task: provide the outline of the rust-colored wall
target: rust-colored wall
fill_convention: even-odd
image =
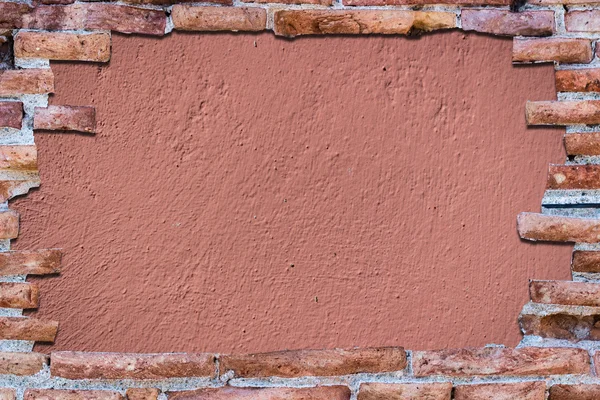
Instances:
[[[96,105],[100,124],[96,137],[71,134],[37,134],[43,187],[12,204],[22,215],[22,232],[14,248],[62,247],[66,254],[63,275],[41,280],[43,298],[38,317],[59,319],[61,326],[55,349],[118,351],[187,351],[252,352],[287,348],[401,345],[414,349],[483,345],[492,342],[514,345],[520,340],[516,318],[527,297],[528,278],[566,279],[570,247],[522,243],[514,230],[518,211],[539,210],[548,162],[562,162],[561,130],[525,129],[524,101],[554,98],[552,66],[517,68],[511,66],[511,41],[454,32],[411,39],[392,37],[322,37],[287,41],[264,35],[173,35],[167,39],[115,36],[110,66],[55,64],[57,94],[52,104]]]

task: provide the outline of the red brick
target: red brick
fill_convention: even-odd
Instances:
[[[595,189],[600,188],[600,165],[550,165],[549,170],[547,184],[547,189]]]
[[[537,5],[568,5],[588,5],[592,4],[598,0],[528,0],[526,4]]]
[[[237,377],[266,377],[273,376],[286,377],[346,375],[360,373],[372,373],[396,371],[403,370],[407,365],[406,354],[403,348],[397,347],[383,347],[379,348],[315,350],[282,351],[269,353],[220,356],[220,370],[222,374],[233,369]]]
[[[162,11],[109,3],[78,3],[69,5],[40,5],[27,14],[23,16],[21,24],[24,28],[46,30],[107,30],[128,33],[155,35],[164,35],[166,24],[166,13]]]
[[[0,400],[15,400],[16,398],[16,393],[14,389],[4,388],[0,388]]]
[[[69,379],[160,379],[180,377],[213,377],[216,372],[214,355],[210,354],[178,353],[152,354],[117,353],[95,353],[63,351],[61,352],[53,352],[51,356],[51,375]]]
[[[582,349],[566,348],[545,348],[527,347],[514,349],[510,348],[487,347],[483,348],[430,351],[413,351],[413,369],[414,375],[419,377],[436,375],[453,376],[488,376],[492,375],[511,376],[523,376],[569,374],[584,374],[589,373],[590,364],[588,352]]]
[[[532,301],[539,303],[572,305],[591,306],[600,306],[600,284],[582,282],[564,281],[530,281],[530,297]]]
[[[54,76],[50,69],[25,69],[23,70],[10,70],[0,71],[0,96],[12,96],[24,94],[41,94],[52,93],[54,90]]]
[[[568,155],[600,155],[600,132],[584,132],[580,133],[570,133],[565,135],[564,140],[565,148]]]
[[[600,100],[585,100],[583,101],[528,101],[526,104],[526,117],[528,125],[560,125],[583,124],[600,124]]]
[[[44,389],[27,389],[24,394],[24,400],[122,400],[123,396],[119,393],[114,391],[94,390],[66,390]]]
[[[15,211],[10,210],[6,211],[0,212],[0,239],[13,239],[18,236],[19,228],[19,215]]]
[[[18,251],[0,252],[0,276],[13,275],[41,275],[54,274],[60,272],[61,260],[61,250],[53,249],[48,250],[26,251]]]
[[[157,388],[129,388],[126,392],[126,396],[127,400],[157,400],[160,392]]]
[[[557,216],[544,215],[535,213],[520,213],[517,219],[517,225],[519,234],[521,238],[534,241],[578,242],[587,243],[593,243],[600,242],[600,220],[594,219],[576,218]]]
[[[350,400],[350,389],[344,386],[322,386],[324,387],[306,388],[289,388],[285,387],[271,388],[240,388],[234,387],[210,388],[179,392],[171,392],[167,395],[169,400]]]
[[[43,354],[31,352],[24,353],[18,352],[0,352],[0,374],[7,374],[21,376],[33,375],[41,371],[48,362],[48,357]]]
[[[0,128],[10,128],[21,129],[22,125],[23,107],[22,102],[17,102],[11,101],[9,102],[0,102]]]
[[[556,38],[515,38],[513,41],[513,62],[523,63],[532,62],[550,62],[555,61],[563,63],[590,63],[593,57],[592,49],[590,40],[586,39]]]
[[[0,317],[0,339],[17,340],[25,340],[45,342],[53,342],[57,333],[58,323],[54,321],[41,321],[33,318],[19,317]]]
[[[571,267],[573,271],[578,272],[591,272],[593,273],[600,272],[600,251],[585,251],[577,250],[573,252]]]
[[[505,10],[483,9],[463,9],[461,12],[462,30],[489,33],[497,35],[524,36],[540,36],[551,35],[554,31],[554,11],[526,11],[515,13]]]
[[[174,26],[176,30],[197,31],[261,31],[266,29],[266,21],[267,19],[266,10],[261,8],[232,7],[191,6],[182,4],[173,6],[172,11],[172,17]]]
[[[516,399],[521,400],[545,400],[546,394],[546,383],[543,381],[535,381],[533,382],[503,383],[464,385],[456,386],[454,392],[454,400],[512,400]]]
[[[90,133],[94,133],[96,126],[96,113],[94,107],[77,106],[49,106],[46,108],[36,107],[34,111],[34,130],[51,130],[74,131]]]
[[[435,5],[446,4],[454,6],[459,5],[479,6],[496,5],[501,6],[510,4],[510,0],[343,0],[343,5],[354,6],[373,6],[396,5]]]
[[[454,13],[444,12],[400,11],[394,10],[284,10],[275,12],[274,21],[274,30],[276,34],[291,37],[301,35],[324,34],[411,34],[442,29],[456,28],[456,17]]]
[[[596,321],[600,320],[600,308],[596,307],[588,307],[552,304],[547,304],[527,303],[524,307],[519,318],[519,322],[522,332],[526,335],[533,335],[545,338],[562,339],[576,342],[582,340],[600,340],[600,326],[596,326]]]
[[[585,68],[587,69],[561,70],[556,71],[555,76],[556,90],[560,92],[600,92],[600,69],[594,68]]]
[[[14,53],[17,58],[37,58],[55,60],[86,61],[99,62],[108,62],[110,58],[111,40],[110,34],[102,32],[98,33],[82,34],[59,32],[46,32],[20,31],[14,38]]]
[[[549,393],[549,400],[596,400],[600,398],[600,385],[583,384],[573,385],[565,385],[561,384],[551,386]]]
[[[0,2],[0,29],[6,29],[21,28],[23,27],[22,23],[23,17],[32,11],[32,7],[25,3],[9,2]]]
[[[0,307],[6,308],[29,309],[38,307],[39,301],[39,288],[36,284],[20,283],[0,283]]]
[[[586,10],[582,11],[570,11],[565,14],[565,22],[566,30],[570,32],[600,32],[600,10]]]
[[[255,3],[266,4],[270,3],[287,4],[307,4],[327,6],[332,6],[332,0],[242,0],[242,2],[247,3]]]
[[[358,400],[451,400],[452,383],[448,382],[442,383],[416,383],[400,384],[378,383],[364,383],[360,385],[358,396]]]

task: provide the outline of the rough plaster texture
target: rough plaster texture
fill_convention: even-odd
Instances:
[[[11,204],[22,215],[21,234],[13,249],[60,247],[65,251],[62,277],[39,280],[42,296],[38,317],[60,320],[61,326],[54,349],[143,352],[180,351],[256,352],[288,348],[403,345],[413,349],[476,346],[492,342],[516,345],[520,338],[515,317],[527,298],[527,279],[566,279],[571,247],[520,242],[514,225],[517,213],[524,210],[539,211],[548,163],[564,161],[560,129],[525,129],[524,101],[555,98],[552,66],[511,67],[511,41],[453,32],[412,39],[393,37],[328,37],[285,41],[269,35],[174,35],[165,39],[113,36],[113,56],[109,66],[54,64],[57,93],[50,104],[92,105],[98,108],[98,135],[37,133],[42,188]]]

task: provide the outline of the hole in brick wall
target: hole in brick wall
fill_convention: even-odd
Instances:
[[[570,248],[520,243],[514,226],[518,211],[539,209],[548,163],[564,161],[560,131],[548,129],[526,130],[523,114],[525,100],[554,99],[553,66],[511,67],[511,41],[452,32],[408,40],[396,37],[327,37],[285,41],[269,35],[174,35],[164,39],[114,36],[112,62],[106,66],[53,63],[57,92],[52,104],[95,105],[98,111],[99,133],[94,137],[46,133],[36,135],[43,186],[12,205],[21,213],[22,229],[14,248],[64,247],[65,271],[59,279],[42,280],[42,304],[37,316],[61,321],[61,330],[53,349],[144,352],[183,351],[255,352],[288,348],[402,345],[412,349],[475,346],[492,342],[515,345],[520,338],[516,317],[527,297],[527,279],[564,279]]]
[[[10,32],[0,32],[0,70],[14,69],[14,58],[12,41],[12,37],[8,33]]]

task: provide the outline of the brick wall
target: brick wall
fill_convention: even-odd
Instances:
[[[600,223],[598,218],[600,175],[598,164],[600,152],[600,72],[596,41],[600,35],[600,11],[593,0],[531,0],[523,4],[510,4],[505,0],[461,0],[433,2],[418,0],[325,0],[239,1],[217,0],[199,5],[190,3],[172,4],[167,0],[134,0],[122,3],[78,2],[71,0],[39,0],[32,3],[0,1],[0,203],[0,308],[0,396],[4,399],[156,399],[391,399],[600,399],[599,358],[600,320]],[[8,209],[8,200],[40,184],[33,130],[75,131],[93,133],[97,124],[93,107],[48,106],[48,94],[54,90],[49,60],[106,62],[110,59],[111,31],[160,36],[174,30],[197,31],[269,31],[285,36],[328,34],[387,34],[408,35],[453,28],[514,37],[513,63],[554,62],[558,101],[529,102],[524,108],[529,125],[566,125],[565,145],[569,158],[564,165],[551,165],[541,213],[523,213],[518,216],[518,232],[523,239],[575,243],[572,265],[573,281],[531,281],[529,302],[519,316],[524,338],[519,348],[492,347],[433,351],[406,351],[400,347],[335,350],[311,350],[242,355],[200,354],[127,354],[55,352],[48,356],[32,352],[33,342],[53,342],[59,323],[21,316],[23,309],[37,308],[39,287],[24,281],[27,275],[59,274],[61,255],[60,250],[9,251],[10,239],[17,238],[19,227],[18,214]]]

